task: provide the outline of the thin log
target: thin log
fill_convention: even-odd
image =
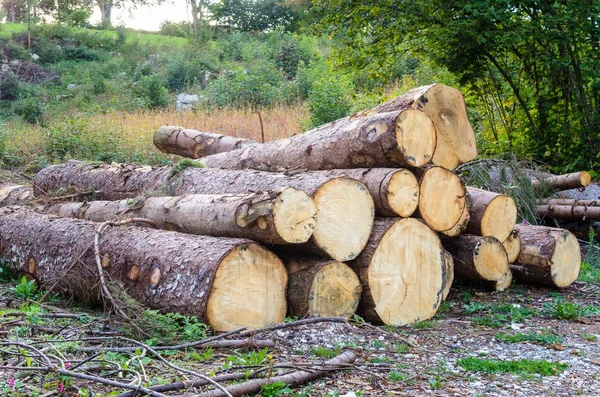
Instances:
[[[539,180],[533,180],[532,183],[534,187],[542,185],[550,185],[557,190],[562,190],[575,189],[584,187],[588,186],[591,182],[591,175],[586,171],[581,171],[572,173],[560,175],[555,175]]]
[[[566,219],[567,220],[595,220],[600,219],[600,206],[570,205],[560,205],[550,204],[548,205],[542,205],[536,206],[536,212],[540,218]]]
[[[541,204],[549,205],[570,206],[583,206],[596,207],[600,206],[600,199],[594,200],[588,200],[557,198],[550,198],[542,200]]]
[[[454,258],[454,269],[456,277],[471,280],[480,280],[497,281],[506,274],[509,269],[509,263],[507,254],[501,242],[494,237],[488,236],[484,237],[469,235],[462,235],[454,239],[443,242],[445,248],[451,253]]]
[[[466,230],[467,233],[480,236],[492,236],[501,241],[505,241],[509,236],[513,230],[517,217],[517,208],[513,199],[508,196],[472,187],[468,187],[467,189],[472,201],[472,206],[470,216],[470,220]]]
[[[172,126],[162,126],[155,131],[153,138],[153,143],[161,152],[166,153],[179,155],[185,157],[194,159],[218,153],[227,152],[258,143],[254,141],[245,139],[228,136],[210,132],[202,132],[191,129],[186,129],[182,127]]]

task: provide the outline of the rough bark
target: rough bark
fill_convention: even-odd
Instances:
[[[255,141],[218,134],[210,132],[202,132],[175,126],[162,126],[154,134],[153,143],[161,152],[165,153],[174,154],[189,158],[196,159],[213,154],[227,152],[238,149],[249,145],[258,144]]]
[[[284,266],[277,256],[250,240],[199,236],[133,227],[115,227],[107,230],[100,237],[100,254],[104,268],[112,280],[121,282],[129,295],[140,302],[152,308],[195,315],[218,331],[232,330],[241,327],[260,328],[283,320],[285,316],[285,293],[287,274]],[[0,254],[10,268],[16,271],[27,270],[44,288],[58,282],[55,291],[89,301],[99,301],[98,275],[92,246],[98,225],[92,222],[48,216],[22,210],[16,211],[6,207],[0,210]],[[66,272],[76,260],[76,265]]]
[[[407,169],[377,168],[361,168],[355,169],[323,171],[326,175],[337,176],[343,176],[360,181],[367,187],[374,200],[376,215],[388,217],[394,216],[409,217],[414,213],[417,208],[419,200],[419,184],[413,172]]]
[[[549,205],[544,205],[536,206],[536,212],[540,218],[566,219],[567,220],[595,220],[600,219],[600,206],[568,205],[559,205],[551,204]]]
[[[269,244],[295,244],[307,242],[312,234],[316,223],[316,204],[305,192],[290,188],[269,191],[253,193],[248,195],[195,195],[168,197],[154,197],[116,201],[96,201],[80,203],[70,203],[53,206],[48,211],[60,216],[77,218],[100,222],[126,217],[149,219],[162,229],[209,236],[246,238]]]
[[[282,257],[288,271],[289,280],[287,292],[288,302],[288,316],[295,316],[299,318],[310,317],[351,317],[357,310],[362,290],[360,281],[352,269],[343,263],[316,257],[300,256]]]
[[[165,167],[158,168],[125,166],[111,166],[104,164],[87,165],[80,162],[71,161],[63,164],[45,168],[36,175],[34,189],[36,195],[63,189],[94,190],[101,191],[100,199],[116,200],[135,197],[143,193],[157,195],[212,194],[245,194],[253,192],[278,188],[291,187],[303,191],[313,198],[317,207],[317,221],[312,237],[303,249],[343,262],[355,258],[365,246],[373,224],[374,210],[373,200],[364,184],[354,180],[330,175],[326,172],[310,172],[291,175],[250,170],[231,170],[209,169],[189,167],[172,176],[171,168]]]
[[[492,236],[501,241],[505,241],[513,230],[517,217],[517,208],[513,199],[508,196],[471,187],[466,188],[471,198],[472,205],[470,215],[470,220],[467,227],[466,232],[470,234],[481,236]]]
[[[464,99],[460,91],[442,84],[434,84],[428,86],[420,87],[407,92],[402,95],[376,107],[373,111],[377,113],[395,111],[409,108],[421,110],[431,118],[437,133],[437,143],[432,163],[452,170],[461,164],[477,158],[477,150],[474,132],[469,122]]]
[[[508,259],[511,264],[516,261],[521,250],[521,241],[518,232],[514,231],[509,235],[509,237],[502,243],[507,253]]]
[[[247,168],[268,171],[284,171],[300,169],[317,170],[375,167],[422,166],[430,162],[435,149],[436,135],[433,123],[421,110],[407,110],[369,115],[355,115],[340,119],[307,132],[288,138],[251,146],[230,152],[217,154],[203,158],[200,162],[209,168],[243,169]]]
[[[454,258],[454,269],[456,277],[469,280],[480,280],[497,281],[506,274],[509,269],[509,263],[506,251],[500,241],[494,237],[488,236],[484,237],[469,235],[462,235],[454,239],[444,241],[444,246]]]
[[[443,291],[442,298],[445,302],[449,293],[454,280],[454,260],[452,256],[448,251],[444,251],[444,255],[445,269],[446,270],[445,277],[445,286]]]
[[[33,199],[34,197],[32,189],[30,186],[14,185],[9,185],[0,187],[0,206],[5,206],[25,203]]]
[[[467,189],[462,179],[451,171],[439,166],[428,166],[423,168],[413,170],[419,181],[419,202],[418,209],[414,216],[422,218],[425,223],[434,230],[444,234],[448,233],[453,236],[461,233],[464,229],[468,217],[470,201],[467,193]]]
[[[445,293],[447,279],[446,272],[446,257],[439,238],[428,226],[415,218],[378,218],[375,223],[372,234],[366,247],[359,257],[349,263],[360,279],[364,288],[358,313],[370,322],[394,325],[403,325],[428,319],[435,315]]]
[[[575,199],[553,198],[542,200],[542,204],[548,205],[571,206],[581,206],[596,207],[600,206],[600,200],[583,200]]]
[[[521,241],[521,250],[516,263],[510,266],[514,277],[523,282],[563,288],[568,286],[577,279],[580,270],[581,258],[580,247],[576,237],[567,230],[542,226],[516,225],[515,229],[519,234]]]
[[[550,176],[541,180],[536,180],[532,181],[533,186],[538,186],[543,184],[550,185],[557,190],[563,190],[574,189],[588,186],[591,182],[591,175],[586,171],[577,172],[568,174]]]

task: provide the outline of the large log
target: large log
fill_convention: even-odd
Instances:
[[[377,113],[395,111],[408,108],[421,110],[431,118],[437,133],[437,143],[432,163],[453,170],[459,165],[477,158],[477,150],[474,132],[469,122],[464,99],[460,91],[451,87],[440,84],[434,84],[428,86],[420,87],[407,92],[398,97],[376,107],[373,111]]]
[[[295,316],[299,318],[308,317],[351,317],[357,310],[362,290],[360,281],[352,269],[345,264],[340,262],[316,257],[300,256],[283,257],[288,272],[289,280],[287,292],[288,302],[288,316]]]
[[[521,241],[518,232],[514,231],[509,235],[509,237],[502,243],[507,253],[508,259],[511,264],[516,261],[521,250]]]
[[[153,141],[154,145],[163,153],[174,154],[189,158],[195,159],[213,154],[232,151],[249,145],[258,144],[255,141],[218,134],[210,132],[202,132],[175,126],[162,126],[154,132]]]
[[[32,190],[30,186],[18,185],[8,185],[0,188],[0,206],[5,206],[19,204],[26,202],[34,198]]]
[[[149,219],[162,229],[209,236],[246,238],[269,244],[294,244],[307,242],[314,231],[317,212],[315,202],[305,193],[292,187],[246,195],[194,195],[169,197],[154,197],[116,201],[95,201],[80,203],[70,203],[53,206],[48,211],[63,217],[71,217],[99,222],[118,219],[123,216]]]
[[[317,221],[313,235],[305,248],[310,251],[342,262],[355,258],[363,249],[368,239],[372,227],[374,215],[374,202],[365,185],[357,181],[320,172],[301,173],[289,176],[282,173],[274,173],[251,170],[225,170],[188,167],[173,175],[171,169],[167,167],[158,168],[125,166],[111,166],[104,164],[87,165],[80,162],[70,161],[66,163],[45,168],[38,172],[34,181],[34,191],[36,195],[63,189],[95,190],[101,191],[100,198],[110,200],[117,200],[135,197],[142,194],[161,195],[208,194],[242,194],[278,188],[291,187],[303,191],[313,198],[317,207]]]
[[[581,261],[581,250],[576,237],[567,230],[542,226],[522,225],[516,225],[515,229],[519,234],[521,241],[521,251],[515,264],[511,265],[511,269],[515,278],[524,282],[562,288],[567,287],[576,280],[579,274]]]
[[[259,328],[284,320],[286,307],[285,294],[287,275],[284,265],[277,256],[250,240],[187,235],[181,233],[133,227],[115,227],[107,230],[100,236],[100,254],[105,269],[113,280],[121,281],[130,296],[151,308],[197,316],[217,331],[226,331],[242,327]],[[22,210],[16,212],[7,207],[0,209],[0,254],[10,268],[16,271],[26,270],[45,288],[58,283],[54,290],[86,300],[99,301],[98,275],[92,246],[98,225],[92,222],[44,215]]]
[[[469,280],[478,280],[499,281],[509,270],[509,263],[506,251],[500,241],[494,237],[488,236],[484,237],[469,235],[461,235],[454,239],[444,241],[444,247],[455,258],[454,263],[454,272],[456,277]]]
[[[492,236],[501,241],[505,241],[513,230],[516,222],[518,210],[514,201],[511,197],[504,195],[472,187],[467,188],[472,204],[469,223],[466,229],[466,233],[482,236]]]
[[[551,204],[547,205],[542,205],[536,206],[536,212],[540,218],[566,219],[567,220],[595,220],[600,219],[600,206],[570,205],[562,205]]]
[[[198,161],[210,168],[244,169],[248,168],[266,171],[284,171],[300,169],[317,170],[373,167],[422,166],[430,162],[435,149],[436,135],[434,126],[430,118],[419,110],[408,109],[393,112],[369,115],[355,115],[340,119],[307,132],[288,138],[251,146],[237,150],[208,156]]]
[[[588,186],[591,182],[591,175],[586,171],[581,171],[573,173],[560,175],[555,175],[539,180],[533,180],[532,182],[533,186],[550,185],[557,190],[563,190],[574,189]]]
[[[363,292],[358,312],[365,319],[372,322],[393,325],[403,325],[428,319],[435,315],[446,291],[446,257],[439,238],[428,226],[415,218],[378,218],[375,223],[371,237],[365,249],[359,257],[348,263],[359,276],[363,287]]]

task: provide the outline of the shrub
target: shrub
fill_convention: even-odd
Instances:
[[[19,98],[21,90],[21,83],[19,79],[16,75],[11,72],[2,74],[0,81],[0,99],[5,100],[15,100]]]
[[[44,119],[45,111],[46,106],[42,99],[38,97],[31,96],[24,99],[18,101],[14,104],[13,108],[13,112],[18,115],[22,117],[25,121],[31,124],[35,124],[42,123]]]
[[[69,60],[84,61],[93,61],[102,60],[103,58],[102,54],[98,50],[88,49],[82,46],[79,46],[75,48],[64,48],[64,58]]]
[[[178,37],[182,37],[184,38],[189,36],[191,30],[191,26],[188,22],[182,21],[178,23],[170,21],[164,21],[160,26],[160,33],[164,35]]]
[[[190,87],[199,84],[205,72],[215,72],[217,69],[217,61],[210,56],[207,52],[200,48],[190,47],[181,55],[175,56],[172,60],[167,63],[167,86],[170,91],[182,90]]]
[[[346,76],[336,77],[332,76],[328,76],[314,82],[308,98],[312,126],[318,126],[346,116],[350,113],[352,105],[351,96],[354,90],[352,82],[350,78]]]
[[[277,68],[281,70],[288,79],[294,79],[296,76],[300,60],[300,53],[294,40],[282,42],[278,51],[275,55],[275,61]]]
[[[56,63],[63,59],[64,55],[63,49],[55,43],[46,38],[42,38],[32,44],[32,51],[40,57],[40,63]]]
[[[163,77],[157,74],[149,76],[145,76],[140,80],[142,95],[148,108],[166,108],[169,104],[170,98],[166,89],[163,84]]]
[[[31,59],[31,55],[28,50],[21,45],[10,39],[6,44],[6,49],[7,55],[9,59],[14,59],[29,60]]]

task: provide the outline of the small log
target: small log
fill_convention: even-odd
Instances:
[[[316,257],[296,257],[282,258],[288,271],[289,280],[287,292],[288,302],[288,316],[295,316],[299,318],[310,317],[351,317],[357,310],[362,290],[360,281],[352,269],[345,264],[340,262]]]
[[[375,223],[372,234],[366,247],[359,257],[348,263],[360,277],[363,288],[363,292],[357,313],[370,322],[394,325],[404,325],[428,319],[434,316],[443,299],[447,284],[446,259],[439,237],[425,224],[415,218],[378,218]]]
[[[471,198],[472,206],[470,216],[470,220],[466,229],[467,233],[480,236],[492,236],[501,241],[505,241],[513,230],[516,222],[518,210],[514,201],[511,197],[505,195],[471,187],[466,188]]]
[[[518,232],[514,231],[509,235],[509,237],[502,243],[507,253],[509,263],[513,263],[516,261],[521,250],[521,241]]]
[[[550,185],[557,190],[562,190],[575,189],[584,187],[588,186],[591,182],[591,175],[586,171],[581,171],[572,173],[560,175],[555,175],[539,180],[533,180],[532,183],[534,187],[539,186],[543,184]]]
[[[506,274],[509,269],[509,263],[507,254],[501,242],[494,237],[488,236],[484,237],[469,235],[462,235],[452,240],[448,240],[444,241],[444,246],[454,258],[454,271],[456,277],[469,280],[480,280],[497,281]]]
[[[299,135],[258,145],[252,145],[242,149],[208,156],[198,161],[210,168],[241,169],[253,169],[267,171],[284,171],[300,169],[317,170],[375,167],[422,166],[430,162],[435,149],[436,133],[431,119],[421,111],[412,109],[369,115],[355,115],[340,119]]]
[[[551,204],[549,205],[542,205],[536,206],[536,212],[540,218],[566,219],[567,220],[595,220],[600,219],[600,206],[568,205],[559,205]]]
[[[453,170],[459,165],[477,158],[477,151],[475,135],[469,122],[464,99],[460,91],[454,88],[441,84],[432,84],[432,85],[420,87],[407,92],[398,97],[376,107],[373,112],[388,112],[408,108],[421,110],[431,118],[435,127],[437,135],[437,143],[432,163]]]
[[[107,229],[100,237],[100,255],[105,270],[113,280],[120,282],[131,297],[151,308],[197,316],[216,331],[227,331],[245,327],[256,329],[284,320],[286,311],[285,290],[287,282],[287,271],[277,256],[250,240],[187,235],[181,233],[123,226]],[[23,210],[15,211],[8,206],[0,209],[0,253],[10,269],[18,272],[24,270],[38,281],[42,288],[56,285],[54,291],[95,303],[100,300],[99,282],[94,250],[89,247],[93,244],[98,224],[91,222],[44,215]]]
[[[0,188],[0,207],[3,206],[22,204],[31,200],[34,198],[33,192],[30,186],[14,185],[8,185]]]
[[[195,159],[213,154],[232,151],[250,145],[257,144],[257,142],[250,140],[228,136],[210,132],[202,132],[175,126],[162,126],[155,131],[153,138],[153,143],[161,152],[165,153],[174,154],[189,158]]]
[[[269,244],[295,244],[307,242],[314,231],[316,220],[316,204],[305,192],[292,188],[284,188],[270,191],[253,193],[248,195],[195,195],[168,197],[155,197],[114,201],[96,201],[80,203],[69,203],[51,207],[47,211],[63,217],[71,217],[99,222],[118,219],[124,215],[128,217],[150,219],[160,228],[180,232],[218,237],[231,237],[246,238]]]
[[[550,198],[542,200],[542,204],[550,205],[569,206],[583,206],[596,207],[600,206],[600,199],[596,200],[587,200],[556,198]]]
[[[567,230],[542,226],[522,225],[516,225],[515,229],[519,234],[521,241],[521,250],[516,263],[510,266],[515,278],[523,282],[561,288],[567,287],[576,280],[579,274],[581,262],[581,250],[576,237]]]

